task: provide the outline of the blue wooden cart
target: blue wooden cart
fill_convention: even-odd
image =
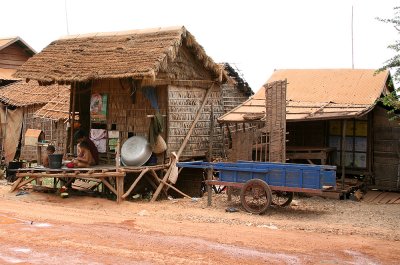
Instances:
[[[238,161],[236,162],[181,162],[176,165],[181,168],[199,168],[213,170],[219,172],[219,180],[206,180],[206,185],[223,185],[227,187],[236,187],[241,189],[240,197],[243,208],[247,211],[253,213],[260,214],[265,212],[272,203],[282,207],[290,204],[293,198],[293,192],[299,192],[321,194],[327,190],[336,190],[336,166],[283,163],[260,162],[244,161]]]

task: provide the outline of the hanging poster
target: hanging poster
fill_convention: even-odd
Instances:
[[[90,104],[90,110],[91,120],[94,121],[106,121],[107,115],[107,94],[103,94],[95,93],[96,94],[92,94]]]

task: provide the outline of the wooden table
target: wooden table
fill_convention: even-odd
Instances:
[[[122,195],[124,194],[124,177],[126,176],[126,172],[120,170],[119,168],[107,166],[95,166],[91,168],[69,168],[53,169],[40,167],[28,168],[15,169],[16,173],[16,179],[11,188],[10,192],[12,192],[39,178],[65,178],[73,180],[76,179],[86,179],[84,178],[98,179],[114,193],[117,197],[117,203],[120,203],[123,199]],[[116,181],[115,188],[110,184],[109,179],[111,177],[115,177]]]
[[[300,146],[287,146],[286,149],[286,158],[294,160],[299,159],[307,160],[310,164],[313,164],[311,160],[316,159],[314,160],[319,160],[321,161],[321,165],[325,165],[331,157],[334,152],[337,148],[327,147],[320,147]]]

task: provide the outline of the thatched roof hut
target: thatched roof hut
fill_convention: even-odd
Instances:
[[[227,89],[223,89],[223,83],[234,79],[228,76],[228,71],[214,62],[197,42],[192,34],[183,27],[172,27],[108,33],[97,33],[64,37],[51,43],[41,52],[26,62],[16,73],[17,77],[37,80],[42,86],[55,83],[64,84],[71,84],[72,90],[70,113],[79,113],[79,122],[85,130],[100,129],[118,131],[122,142],[131,136],[137,135],[148,136],[151,116],[158,112],[162,114],[167,122],[162,135],[168,144],[169,151],[177,151],[182,145],[183,140],[190,132],[191,136],[181,157],[204,156],[209,149],[210,115],[212,109],[215,119],[222,115],[226,109],[230,109],[247,99],[251,89],[243,83],[241,88],[235,85]],[[102,98],[103,114],[95,116],[89,109],[92,97]],[[221,136],[220,128],[214,128],[215,132],[212,143],[215,150],[220,150]],[[194,129],[190,128],[197,115],[198,121]],[[196,114],[203,102],[205,103],[201,113]]]
[[[64,150],[66,142],[66,127],[65,122],[68,118],[70,91],[69,86],[54,84],[50,86],[41,86],[35,81],[31,81],[27,83],[23,81],[19,81],[0,88],[1,121],[4,126],[2,133],[5,134],[1,145],[4,146],[5,156],[7,162],[14,159],[20,141],[21,142],[20,159],[35,160],[37,155],[37,146],[24,146],[24,140],[25,132],[29,129],[35,129],[42,130],[45,135],[45,139],[55,145],[60,152]],[[49,105],[55,102],[59,103],[56,107],[52,107],[53,112],[59,113],[58,116],[52,115],[51,111],[47,111]]]
[[[186,56],[195,56],[197,62],[213,75],[213,79],[221,77],[223,73],[220,68],[205,52],[203,47],[199,45],[191,33],[183,27],[171,27],[108,33],[98,33],[78,35],[70,35],[55,41],[50,44],[41,52],[22,66],[15,75],[18,77],[37,80],[41,82],[86,82],[91,80],[131,78],[136,79],[154,79],[162,73],[170,72],[170,64],[175,61],[182,46],[191,51]],[[168,74],[169,79],[181,79],[178,71]],[[209,78],[205,73],[191,73],[197,77]],[[192,65],[187,71],[196,71]]]

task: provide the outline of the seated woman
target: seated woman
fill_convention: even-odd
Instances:
[[[95,165],[96,163],[91,153],[90,149],[90,145],[85,141],[81,141],[78,145],[78,156],[77,158],[73,160],[74,166],[77,167],[81,168],[88,167]]]

